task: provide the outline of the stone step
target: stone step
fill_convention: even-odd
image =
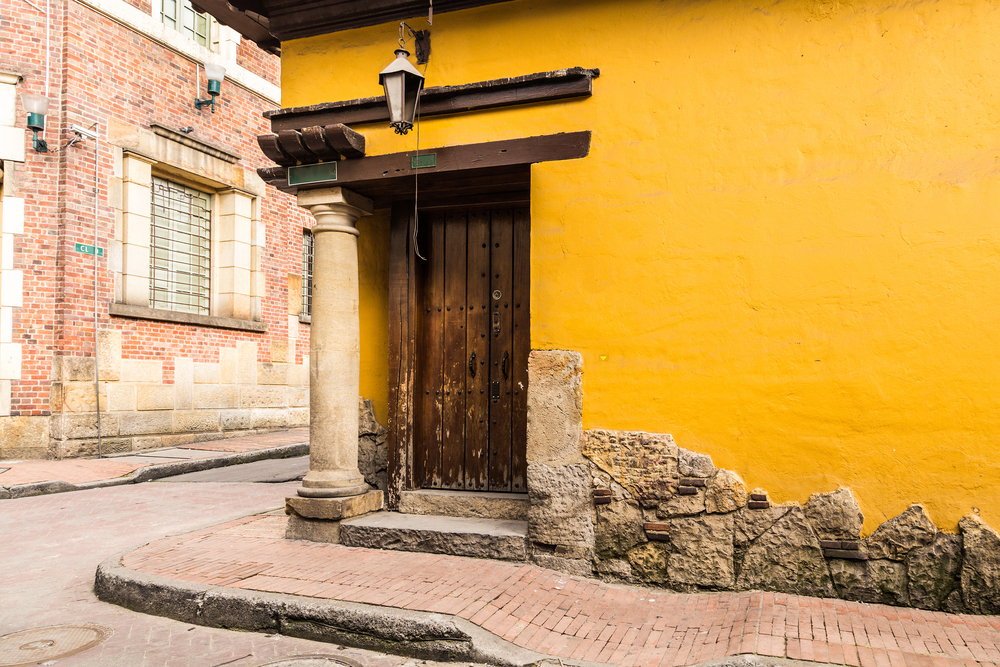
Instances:
[[[340,522],[340,542],[347,546],[405,551],[425,552],[513,561],[527,560],[527,521],[505,520],[378,512]]]
[[[399,513],[521,521],[527,521],[529,503],[527,494],[423,489],[414,491],[405,491],[400,494]]]

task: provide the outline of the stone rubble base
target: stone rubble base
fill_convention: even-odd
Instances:
[[[589,462],[594,532],[593,571],[604,579],[660,585],[676,590],[761,590],[960,613],[1000,614],[1000,535],[973,513],[959,521],[959,535],[939,531],[922,505],[915,504],[862,540],[863,515],[849,488],[812,495],[806,503],[771,504],[762,488],[748,491],[736,472],[715,468],[710,457],[678,447],[670,435],[625,431],[590,430],[582,435],[582,453]],[[536,562],[553,560],[536,544]]]

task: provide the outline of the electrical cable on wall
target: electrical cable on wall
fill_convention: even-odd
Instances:
[[[75,135],[61,150],[74,146],[86,137],[94,140],[94,214],[93,242],[94,252],[93,283],[94,294],[93,305],[94,311],[93,320],[95,373],[94,377],[97,430],[98,458],[103,458],[102,441],[100,393],[99,345],[98,328],[99,323],[98,290],[99,223],[99,125],[96,121],[87,129],[72,124],[71,128]]]

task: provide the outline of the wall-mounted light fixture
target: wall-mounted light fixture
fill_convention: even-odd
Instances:
[[[212,63],[205,63],[204,67],[208,81],[207,88],[210,98],[203,100],[196,97],[195,104],[196,109],[200,109],[205,106],[211,105],[213,114],[215,111],[215,102],[216,98],[221,92],[221,86],[225,76],[225,67]]]
[[[405,135],[414,125],[418,97],[422,89],[425,77],[408,61],[409,52],[405,50],[404,26],[412,35],[416,34],[404,23],[400,23],[399,49],[395,51],[396,59],[379,74],[379,82],[384,87],[391,125],[397,134]]]
[[[40,131],[44,131],[45,121],[45,116],[48,110],[50,100],[46,96],[21,92],[22,105],[27,113],[27,127],[33,131],[33,147],[35,151],[40,153],[48,152],[48,147],[46,141],[38,136]]]

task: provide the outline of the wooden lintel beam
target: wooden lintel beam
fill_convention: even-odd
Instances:
[[[414,152],[407,152],[339,161],[336,181],[313,184],[310,188],[342,186],[349,187],[355,184],[363,184],[368,189],[403,178],[410,178],[416,173],[429,176],[522,164],[581,158],[589,154],[591,131],[581,131],[500,141],[425,149],[419,155],[423,165],[433,160],[433,165],[413,169]],[[272,170],[269,175],[273,178],[278,174]]]
[[[427,87],[420,95],[420,117],[429,117],[517,105],[592,96],[592,80],[599,76],[599,70],[576,67],[562,70],[453,86]],[[271,120],[272,132],[301,129],[309,126],[339,124],[345,125],[388,122],[388,114],[384,96],[345,101],[264,112],[265,117]]]

